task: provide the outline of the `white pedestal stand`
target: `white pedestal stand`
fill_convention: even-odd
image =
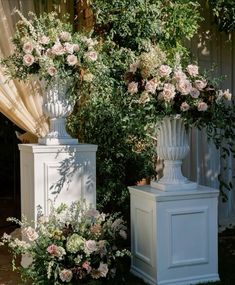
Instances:
[[[218,229],[217,220],[218,190],[207,187],[200,186],[195,190],[168,192],[160,191],[149,186],[134,186],[129,188],[131,196],[131,224],[132,246],[132,259],[131,272],[141,278],[150,285],[186,285],[219,280],[218,271],[218,260],[217,237]]]
[[[41,206],[43,214],[48,215],[50,207],[50,200],[54,201],[56,206],[62,203],[70,204],[74,201],[84,199],[89,203],[96,205],[96,154],[97,146],[87,144],[65,145],[49,145],[27,144],[19,144],[20,151],[21,185],[21,213],[30,221],[34,224],[37,219],[37,207]]]

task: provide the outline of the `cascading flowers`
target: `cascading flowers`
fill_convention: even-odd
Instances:
[[[2,238],[2,244],[7,244],[13,255],[13,265],[17,255],[26,254],[31,258],[31,262],[25,269],[21,266],[15,267],[21,272],[22,280],[31,280],[35,284],[58,284],[83,284],[90,281],[110,279],[114,278],[116,274],[121,274],[118,270],[118,265],[124,256],[130,256],[130,252],[123,247],[123,242],[127,237],[127,228],[124,221],[118,214],[108,215],[99,212],[95,209],[90,207],[84,202],[75,202],[70,206],[61,205],[57,208],[52,207],[50,215],[46,217],[39,212],[36,230],[25,221],[21,222],[13,218],[8,219],[19,224],[21,228],[21,234],[23,239],[14,238],[10,235],[4,234]]]

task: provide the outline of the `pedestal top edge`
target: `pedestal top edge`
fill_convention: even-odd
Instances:
[[[128,187],[130,194],[131,194],[148,197],[148,199],[154,200],[157,201],[178,200],[185,199],[193,199],[211,197],[218,197],[219,193],[219,190],[217,189],[201,185],[198,185],[197,189],[193,190],[173,191],[162,191],[152,187],[150,185],[146,185],[144,186],[130,186]]]
[[[91,151],[96,152],[98,147],[98,145],[91,144],[87,144],[77,143],[79,144],[67,145],[51,145],[31,144],[18,144],[19,150],[22,151],[26,151],[36,153],[47,153],[47,152],[51,153],[62,152],[87,151]]]

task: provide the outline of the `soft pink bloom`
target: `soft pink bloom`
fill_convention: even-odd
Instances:
[[[65,41],[70,41],[71,39],[71,34],[69,32],[65,31],[64,31],[60,33],[59,37],[62,41],[67,42]]]
[[[159,75],[162,77],[168,77],[172,71],[172,69],[167,65],[161,65],[158,70],[159,71]]]
[[[175,96],[175,86],[172,84],[168,83],[164,85],[164,87],[163,91],[161,95],[166,102],[170,102]]]
[[[135,62],[131,64],[130,63],[129,70],[130,72],[135,73],[136,72],[138,67],[139,67],[139,61],[137,61]]]
[[[74,50],[74,45],[70,43],[66,42],[65,44],[64,42],[64,47],[66,52],[70,54],[73,54]]]
[[[84,244],[84,249],[87,254],[91,254],[92,252],[97,251],[97,247],[96,242],[95,240],[87,240]]]
[[[78,52],[80,50],[80,46],[77,44],[73,44],[73,48],[74,52]]]
[[[202,91],[207,85],[207,81],[205,80],[195,80],[194,85],[199,91]]]
[[[47,247],[47,252],[52,255],[55,256],[59,255],[58,254],[58,246],[54,244],[51,244],[51,245]]]
[[[29,226],[29,227],[26,228],[22,230],[22,234],[30,241],[35,241],[38,237],[38,233],[33,228]]]
[[[56,75],[57,71],[57,69],[53,66],[49,66],[51,67],[48,67],[47,71],[50,76],[52,76]]]
[[[34,48],[32,43],[31,42],[27,42],[25,43],[24,43],[23,47],[23,51],[28,54],[31,54]]]
[[[73,276],[73,274],[71,270],[67,269],[64,269],[60,271],[59,275],[62,282],[70,282]]]
[[[31,66],[34,62],[34,56],[30,54],[26,54],[25,56],[24,54],[23,61],[24,65],[29,66]]]
[[[183,102],[180,107],[181,111],[184,111],[182,112],[189,110],[189,106],[187,102]]]
[[[64,48],[61,44],[61,43],[58,42],[54,44],[51,49],[51,52],[56,55],[63,55],[65,53],[65,49]]]
[[[128,92],[131,94],[137,93],[138,91],[138,83],[136,82],[130,82],[128,85]]]
[[[189,65],[188,65],[186,69],[189,74],[189,75],[194,77],[194,76],[198,75],[198,66],[196,65],[191,64]]]
[[[208,106],[205,102],[201,101],[200,101],[197,106],[199,112],[200,111],[206,111],[208,108]]]
[[[232,97],[232,95],[229,90],[230,89],[227,89],[223,92],[223,96],[225,99],[230,101]]]
[[[86,53],[85,56],[88,60],[92,61],[96,61],[98,56],[97,57],[97,53],[94,51],[90,51]]]
[[[181,70],[178,70],[174,71],[174,79],[178,81],[185,80],[187,77],[185,73]]]
[[[92,269],[89,262],[87,261],[86,261],[82,264],[82,268],[84,268],[89,274],[91,270]]]
[[[185,79],[184,80],[180,80],[177,84],[176,86],[178,91],[183,95],[185,95],[189,94],[192,88],[192,86],[189,80]]]
[[[44,35],[42,35],[39,39],[39,43],[40,43],[44,45],[48,44],[50,42],[50,38]]]
[[[153,94],[155,93],[157,86],[157,84],[155,80],[154,79],[147,81],[147,82],[145,86],[145,91],[146,91]]]
[[[108,272],[108,265],[101,262],[100,263],[98,270],[100,272],[100,276],[102,277],[106,277],[106,276]]]
[[[196,88],[192,87],[190,91],[190,94],[192,98],[198,98],[200,94],[200,91]]]
[[[73,66],[77,64],[78,60],[76,56],[74,55],[68,55],[67,57],[67,61],[68,65]]]

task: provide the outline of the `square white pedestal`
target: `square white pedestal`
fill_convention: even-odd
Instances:
[[[74,201],[84,199],[95,206],[96,202],[96,156],[97,146],[86,144],[49,146],[36,144],[19,144],[20,154],[21,182],[21,213],[30,221],[35,222],[37,219],[37,207],[41,206],[43,214],[48,215],[50,207],[50,200],[54,202],[56,206],[62,203],[70,204]]]
[[[149,284],[154,285],[187,285],[210,281],[218,281],[218,245],[217,236],[218,232],[217,217],[218,195],[220,191],[208,187],[198,186],[197,190],[187,191],[166,192],[154,189],[149,186],[134,186],[129,188],[131,196],[131,225],[132,259],[131,272],[142,279]]]

